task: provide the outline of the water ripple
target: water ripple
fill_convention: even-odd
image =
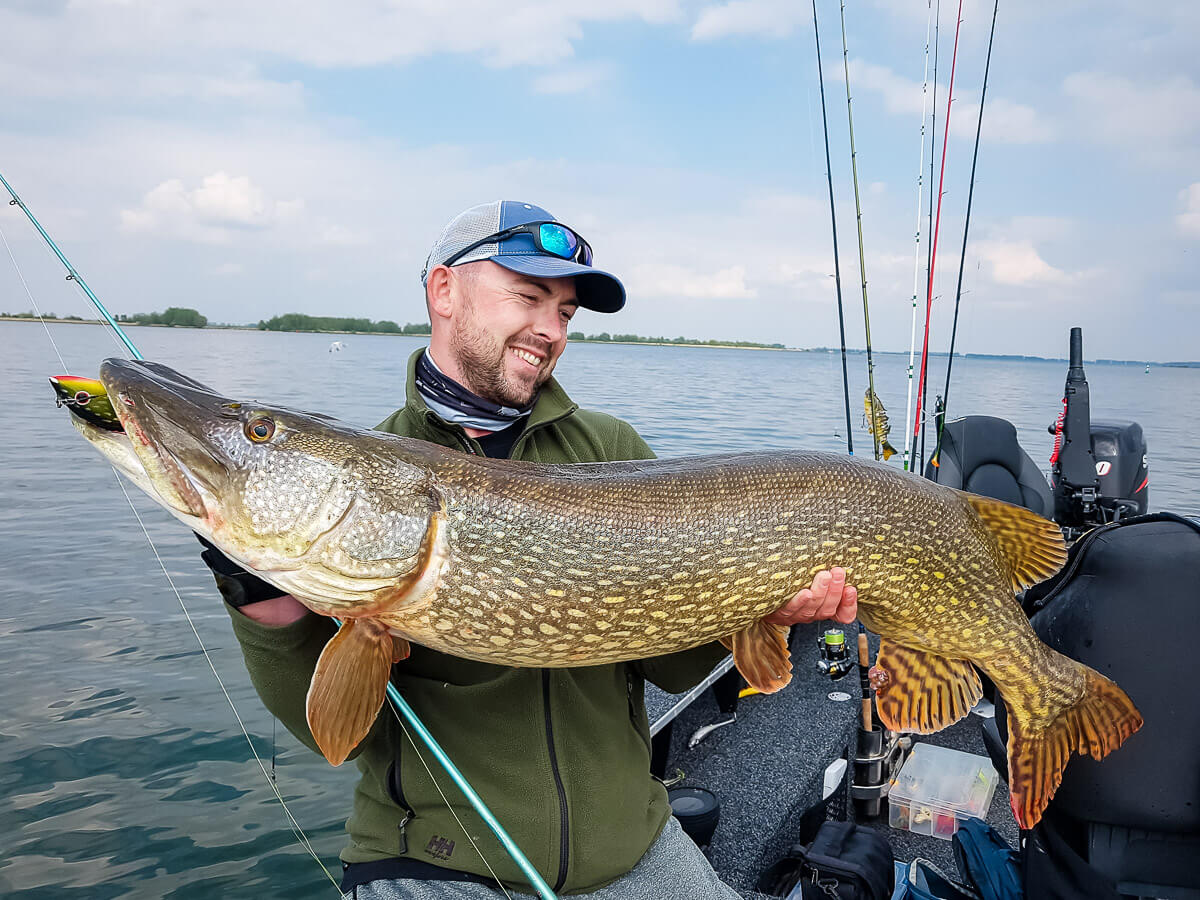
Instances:
[[[7,417],[22,424],[0,441],[0,548],[0,643],[5,659],[0,732],[0,895],[11,898],[226,900],[267,896],[328,897],[331,887],[298,845],[235,723],[109,468],[76,434],[63,411],[55,408],[45,378],[60,368],[37,328],[0,322]],[[797,447],[843,452],[847,443],[839,358],[836,354],[733,351],[705,348],[571,345],[559,368],[561,380],[577,402],[628,419],[660,455]],[[259,397],[373,426],[402,402],[405,359],[418,339],[355,336],[342,354],[329,354],[326,336],[142,329],[135,336],[143,351],[242,399]],[[335,865],[357,773],[352,767],[331,768],[287,734],[261,708],[194,538],[165,512],[139,495],[132,498],[267,764],[274,755],[279,786],[326,862]],[[1150,446],[1152,507],[1195,513],[1200,464],[1191,450],[1195,422],[1200,420],[1200,371],[1089,366],[1094,417],[1140,420]],[[964,359],[957,363],[954,415],[984,412],[1014,421],[1025,449],[1044,470],[1052,441],[1045,429],[1059,411],[1066,365],[1046,362]],[[50,325],[67,361],[80,375],[95,371],[112,344],[97,328]],[[877,355],[876,389],[891,414],[893,444],[903,446],[906,355]],[[866,360],[852,357],[852,436],[859,455],[870,455],[870,440],[861,426]]]

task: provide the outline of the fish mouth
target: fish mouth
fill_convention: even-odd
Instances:
[[[160,364],[111,358],[102,364],[99,376],[130,447],[142,469],[142,479],[152,485],[155,493],[176,515],[206,521],[212,518],[220,485],[227,483],[231,469],[214,440],[236,415],[228,412],[229,401],[205,386]],[[122,471],[130,471],[128,457],[118,453]],[[110,450],[119,444],[111,439],[107,444]],[[103,448],[93,436],[85,432],[85,436]]]

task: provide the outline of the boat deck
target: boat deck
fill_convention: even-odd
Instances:
[[[738,701],[736,722],[712,731],[693,748],[688,739],[703,727],[725,719],[712,690],[700,690],[683,705],[679,697],[647,687],[647,709],[655,731],[671,722],[668,776],[678,769],[685,773],[684,786],[704,787],[716,794],[721,804],[720,822],[706,853],[721,877],[744,897],[767,898],[755,890],[760,874],[799,839],[802,814],[821,799],[825,768],[835,760],[852,756],[860,707],[857,672],[835,683],[817,669],[817,637],[829,623],[796,627],[793,642],[793,683],[776,694],[751,696]],[[925,858],[953,877],[957,875],[949,841],[888,828],[886,816],[867,823],[886,833],[896,859]],[[978,717],[973,715],[947,730],[922,740],[985,756]],[[1009,807],[1006,785],[1000,782],[987,819],[1015,847],[1017,832]],[[852,806],[835,802],[833,815]],[[851,695],[839,700],[838,693]]]

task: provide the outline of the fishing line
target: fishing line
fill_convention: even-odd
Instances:
[[[845,20],[845,0],[840,3],[841,19],[841,33],[843,48],[844,75],[846,91],[852,176],[855,200],[857,232],[865,331],[869,394],[874,454],[876,460],[881,459],[881,442],[879,437],[877,400],[874,383],[874,366],[870,333],[869,314],[860,196],[852,115],[851,94],[848,66],[848,53]]]
[[[61,373],[67,374],[68,368],[49,330],[48,326],[19,266],[4,233],[0,227],[0,238],[3,242],[27,296],[53,348],[61,367]]]
[[[387,685],[387,695],[392,704],[394,713],[405,717],[438,760],[443,768],[463,793],[472,806],[500,841],[502,845],[521,870],[537,893],[547,900],[555,900],[555,895],[507,832],[491,812],[482,799],[450,759],[404,699],[389,681]],[[116,321],[84,281],[36,218],[20,199],[8,182],[0,174],[0,182],[7,190],[12,198],[9,204],[18,206],[34,226],[58,259],[69,272],[68,279],[76,282],[103,317],[113,331],[136,360],[142,360],[143,356]],[[254,749],[249,735],[231,699],[222,682],[194,625],[184,605],[184,612],[200,644],[202,650],[237,718],[239,725],[251,746],[251,750],[285,810],[289,818],[298,829],[298,824],[287,807]],[[166,570],[155,546],[137,511],[130,504],[148,541],[165,574]],[[300,834],[315,858],[336,887],[340,887],[312,850],[307,838],[301,829]],[[443,798],[451,812],[457,818],[456,814],[443,793]],[[118,476],[118,481],[128,501],[128,495]],[[38,312],[45,329],[49,335],[44,318]],[[59,352],[51,336],[51,344],[55,346],[55,353]],[[176,589],[176,594],[183,606],[182,599]],[[470,836],[463,828],[464,833],[470,842]],[[174,585],[167,574],[168,580],[174,590]],[[485,858],[484,863],[492,870]],[[60,363],[63,358],[59,355]]]
[[[134,506],[114,466],[112,471],[150,547],[177,599],[190,627],[215,678],[231,709],[254,758],[289,820],[291,829],[301,845],[313,858],[340,894],[340,885],[318,856],[312,844],[291,811],[259,755],[230,695],[211,658],[209,650],[201,638],[183,599],[168,571],[140,515]],[[70,371],[34,297],[4,233],[0,229],[0,235],[20,280],[61,366],[64,374]]]
[[[839,330],[841,345],[841,356],[845,406],[846,428],[846,438],[848,454],[853,456],[852,428],[848,379],[848,369],[841,281],[832,175],[828,125],[819,40],[816,0],[812,0],[814,31],[822,113],[832,234]]]
[[[455,821],[492,876],[500,890],[508,900],[512,900],[512,896],[507,890],[497,875],[454,809],[438,782],[420,749],[395,707],[389,705],[393,715],[400,726],[434,786],[443,800]]]
[[[947,100],[947,109],[942,148],[937,201],[937,211],[933,226],[929,265],[926,313],[926,330],[921,365],[919,395],[915,426],[921,430],[921,461],[924,462],[924,449],[925,431],[922,410],[925,405],[927,386],[929,320],[931,313],[937,247],[940,230],[940,218],[944,193],[944,178],[952,104],[954,99],[953,89],[961,23],[962,0],[959,0]]]
[[[940,42],[940,0],[936,0],[934,16],[934,58],[932,88],[932,100],[930,108],[930,172],[928,200],[927,236],[926,240],[927,252],[927,277],[932,282],[932,243],[929,238],[933,231],[934,219],[934,195],[933,188],[935,167],[937,91]],[[921,413],[921,408],[926,402],[926,386],[923,384],[918,394],[918,405],[916,417],[913,422],[913,460],[915,464],[912,469],[921,473],[924,457],[924,424]],[[927,344],[931,323],[930,309],[927,305],[924,328],[924,340]],[[916,446],[916,429],[920,429],[922,438],[919,457]],[[927,363],[927,354],[923,352],[921,364],[923,368]]]
[[[914,274],[912,300],[912,311],[910,333],[910,351],[907,372],[907,400],[905,426],[905,444],[902,464],[905,471],[910,471],[910,451],[912,447],[911,423],[912,415],[914,362],[915,354],[915,333],[918,304],[920,252],[921,244],[921,207],[923,183],[924,154],[926,139],[925,122],[927,113],[930,37],[933,9],[932,0],[928,1],[927,25],[924,55],[924,71],[922,89],[923,105],[920,132],[920,151],[918,168],[914,260]]]
[[[955,344],[962,290],[966,251],[975,182],[977,164],[986,94],[999,0],[995,0],[982,86],[975,141],[971,170],[956,292],[953,323],[943,398],[944,410],[948,408],[951,374],[955,351]],[[942,428],[939,424],[934,454],[932,460],[936,464],[942,441]],[[945,418],[944,413],[940,423],[944,424]]]
[[[30,221],[60,262],[68,271],[68,280],[74,280],[85,293],[94,306],[102,315],[133,357],[139,360],[143,358],[140,353],[116,322],[107,309],[82,278],[17,194],[4,177],[0,174],[0,181],[12,198],[10,205],[18,206]]]
[[[206,661],[239,725],[254,758],[272,791],[282,806],[292,827],[293,832],[302,845],[317,863],[341,896],[340,885],[319,857],[310,841],[291,812],[261,758],[254,747],[252,739],[223,680],[220,675],[180,593],[168,571],[148,531],[140,514],[133,503],[117,470],[112,468],[118,484],[146,539],[184,614],[188,624],[196,638]]]
[[[118,484],[170,586],[175,594],[187,621],[236,719],[254,758],[289,820],[291,829],[301,845],[311,855],[340,894],[340,886],[318,856],[313,846],[287,805],[276,784],[255,749],[251,738],[222,679],[214,665],[207,647],[202,640],[183,599],[168,571],[140,515],[134,506],[116,469],[112,468]],[[5,245],[13,265],[61,366],[64,374],[70,371],[31,291],[6,237],[0,228],[0,237]]]

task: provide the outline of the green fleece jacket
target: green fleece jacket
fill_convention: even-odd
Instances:
[[[453,657],[414,645],[410,657],[392,668],[394,684],[545,879],[559,894],[594,890],[628,872],[658,836],[670,813],[664,786],[650,775],[650,736],[643,694],[646,679],[671,693],[686,690],[706,676],[726,652],[713,644],[680,653],[623,664],[557,669],[510,668]],[[350,840],[340,856],[350,864],[404,856],[435,865],[488,876],[488,864],[510,888],[530,890],[518,867],[426,750],[404,734],[387,706],[354,755],[361,775],[346,828]],[[291,625],[274,629],[228,608],[252,680],[266,707],[303,743],[317,750],[305,717],[305,696],[317,659],[333,630],[330,620],[311,613]],[[525,429],[512,448],[512,458],[551,464],[652,458],[654,454],[629,424],[610,416],[578,408],[553,379],[541,391]],[[460,427],[444,422],[425,406],[413,382],[417,352],[409,361],[406,405],[378,426],[380,430],[480,454],[480,447]],[[472,847],[430,778],[423,757],[479,850]]]

